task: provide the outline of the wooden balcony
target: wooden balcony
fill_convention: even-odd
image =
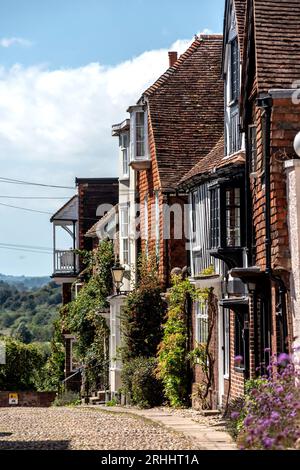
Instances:
[[[53,276],[59,276],[63,275],[68,276],[74,276],[78,273],[79,263],[78,256],[74,250],[54,250],[54,271]]]

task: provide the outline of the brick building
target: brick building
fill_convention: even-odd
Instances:
[[[129,107],[131,127],[131,160],[130,165],[137,173],[137,189],[141,220],[141,252],[146,255],[155,255],[160,276],[165,285],[169,284],[171,270],[175,267],[184,268],[188,263],[188,256],[185,245],[185,206],[187,202],[187,195],[177,187],[182,177],[200,158],[205,156],[211,147],[216,144],[223,130],[223,123],[220,117],[223,111],[223,88],[220,73],[220,66],[222,47],[222,35],[204,35],[195,40],[188,50],[178,58],[175,52],[169,52],[170,67],[152,86],[145,91],[135,106]]]
[[[253,346],[250,359],[252,374],[259,366],[263,370],[268,363],[270,354],[291,351],[294,336],[293,327],[297,321],[297,303],[294,299],[297,260],[291,260],[290,248],[294,251],[292,232],[293,221],[288,222],[296,202],[290,200],[285,171],[286,166],[290,183],[294,156],[293,141],[299,129],[300,105],[293,98],[295,91],[295,81],[299,79],[300,69],[299,59],[300,53],[300,3],[293,0],[282,2],[271,0],[252,0],[247,3],[244,44],[245,53],[242,70],[241,111],[241,125],[246,135],[247,145],[246,185],[247,237],[248,268],[233,273],[245,282],[250,289],[250,320],[253,324],[252,342]]]
[[[52,279],[56,282],[62,285],[62,293],[63,305],[67,304],[73,300],[81,286],[80,273],[83,268],[82,261],[76,250],[92,250],[94,246],[92,237],[85,236],[89,229],[111,209],[118,202],[118,182],[117,178],[76,178],[77,194],[71,198],[68,202],[53,215],[50,220],[53,225],[53,258],[54,262]],[[67,378],[74,374],[74,366],[72,356],[72,345],[76,339],[66,331],[64,332],[65,344],[65,377]],[[78,388],[79,384],[78,377],[75,377],[67,383],[69,388],[73,387]]]

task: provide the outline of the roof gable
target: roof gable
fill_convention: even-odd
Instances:
[[[204,35],[194,41],[187,51],[178,59],[174,66],[169,68],[143,95],[149,105],[149,115],[155,146],[157,165],[162,189],[175,189],[183,176],[189,170],[216,144],[223,132],[223,103],[224,97],[223,82],[221,75],[222,35]]]
[[[75,195],[63,206],[51,217],[50,221],[59,223],[60,221],[64,222],[69,221],[77,221],[78,219],[78,197],[79,196]]]

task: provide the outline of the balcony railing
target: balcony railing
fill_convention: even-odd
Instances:
[[[75,252],[74,250],[55,250],[54,253],[54,274],[76,274],[78,269],[78,256]]]

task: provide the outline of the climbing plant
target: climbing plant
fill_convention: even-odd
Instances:
[[[207,339],[205,343],[197,344],[195,348],[190,352],[189,357],[194,365],[198,364],[201,368],[202,372],[201,381],[197,387],[196,396],[200,401],[203,409],[209,409],[211,406],[209,395],[214,386],[214,372],[215,358],[211,346],[214,330],[216,326],[217,314],[218,309],[217,304],[217,299],[212,288],[210,289],[198,290],[197,294],[199,298],[207,303],[208,329]]]
[[[101,242],[97,250],[94,251],[90,257],[85,272],[87,279],[75,300],[63,308],[61,319],[63,328],[75,334],[77,339],[75,352],[77,353],[78,359],[84,366],[85,378],[85,382],[88,383],[90,388],[96,388],[101,385],[105,387],[107,379],[108,344],[109,330],[105,319],[101,313],[106,310],[109,306],[107,298],[112,292],[112,281],[111,268],[114,263],[114,258],[113,245],[111,241],[107,240]]]
[[[121,319],[121,323],[123,342],[123,346],[121,352],[123,362],[126,362],[137,357],[142,357],[147,358],[156,356],[157,349],[162,337],[162,325],[165,307],[162,297],[162,289],[160,280],[157,274],[157,270],[155,262],[152,258],[147,259],[141,256],[138,263],[138,281],[134,290],[128,295],[123,308]]]
[[[183,279],[179,276],[174,276],[172,288],[168,291],[168,305],[167,318],[164,327],[163,339],[159,346],[158,357],[158,375],[161,379],[163,383],[165,396],[169,401],[171,406],[180,407],[188,405],[190,398],[191,366],[196,362],[200,362],[205,374],[205,385],[201,384],[200,393],[203,400],[206,401],[213,379],[213,358],[210,351],[210,344],[213,328],[213,324],[209,323],[209,331],[207,344],[199,345],[192,352],[190,339],[191,321],[190,317],[191,309],[191,304],[193,301],[208,302],[208,309],[212,307],[213,291],[209,289],[198,289],[187,279]]]
[[[168,304],[167,319],[163,329],[163,338],[159,346],[158,355],[158,375],[162,381],[165,395],[171,406],[180,407],[188,404],[189,398],[189,371],[187,365],[187,359],[189,348],[188,340],[189,328],[187,316],[188,314],[188,301],[195,296],[195,289],[188,279],[184,280],[179,276],[173,276],[173,285],[168,294]]]

